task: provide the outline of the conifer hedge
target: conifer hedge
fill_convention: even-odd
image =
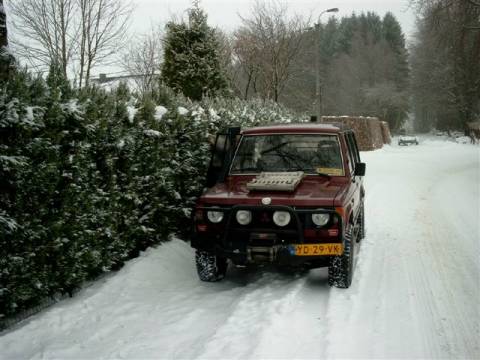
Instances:
[[[47,79],[35,78],[25,71],[19,71],[6,82],[0,84],[0,317],[11,315],[35,305],[43,299],[58,293],[70,293],[84,282],[103,272],[120,267],[124,261],[137,255],[140,250],[167,239],[169,234],[188,228],[191,208],[203,187],[204,176],[209,159],[209,138],[221,128],[231,125],[247,126],[273,121],[289,121],[294,115],[275,104],[256,101],[246,102],[235,99],[208,99],[200,103],[193,103],[164,91],[152,94],[148,99],[137,100],[124,85],[109,93],[97,88],[72,90],[53,68]]]

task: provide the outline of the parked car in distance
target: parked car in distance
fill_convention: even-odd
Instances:
[[[239,267],[268,263],[289,267],[328,267],[328,281],[330,285],[348,289],[352,280],[357,252],[365,231],[365,217],[364,208],[365,190],[363,183],[366,165],[361,162],[354,131],[341,125],[321,124],[298,124],[259,127],[243,130],[232,128],[226,133],[217,135],[207,179],[207,189],[198,200],[194,212],[191,246],[196,249],[196,266],[200,280],[209,282],[221,280],[226,274],[229,261]]]
[[[417,145],[419,144],[418,139],[416,136],[406,135],[402,136],[400,136],[398,141],[398,145],[402,146],[407,145]]]

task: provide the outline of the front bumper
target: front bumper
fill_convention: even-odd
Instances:
[[[196,209],[205,212],[211,210],[224,212],[223,224],[207,224],[210,231],[199,232],[195,225],[191,243],[192,247],[231,259],[235,263],[241,265],[252,263],[278,263],[284,265],[294,265],[314,261],[321,261],[333,255],[339,255],[343,249],[343,229],[342,218],[334,209],[316,208],[300,209],[287,206],[259,206],[238,205],[231,207],[201,207]],[[235,213],[240,210],[249,210],[254,214],[268,218],[275,211],[288,211],[292,217],[289,225],[282,228],[271,223],[258,221],[252,221],[251,226],[243,226],[238,224],[235,218]],[[312,213],[330,213],[330,222],[324,227],[317,227],[310,221]],[[331,236],[329,232],[334,225],[337,235]],[[330,251],[326,246],[330,245]]]

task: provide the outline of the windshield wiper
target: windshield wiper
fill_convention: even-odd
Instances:
[[[244,168],[236,169],[232,169],[232,172],[236,173],[240,173],[244,172],[249,171],[261,172],[262,170],[256,167],[246,167]]]
[[[331,179],[331,175],[325,173],[317,172],[316,171],[316,175],[326,177],[329,179]]]
[[[267,154],[273,151],[275,151],[289,144],[289,142],[285,142],[270,148],[261,152],[261,155]]]
[[[307,169],[300,167],[296,167],[298,168],[288,168],[288,172],[302,171],[306,173],[307,173],[310,171],[314,172],[315,174],[316,175],[326,177],[330,179],[331,177],[332,176],[326,173],[317,172],[311,169]]]

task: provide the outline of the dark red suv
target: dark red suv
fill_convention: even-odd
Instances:
[[[250,264],[273,263],[283,266],[301,266],[311,268],[328,266],[328,284],[347,289],[351,284],[357,250],[360,241],[364,236],[364,195],[363,177],[365,173],[365,164],[361,162],[354,131],[341,125],[321,124],[297,124],[259,127],[243,130],[232,128],[226,133],[217,135],[207,179],[207,189],[198,200],[194,213],[194,223],[191,244],[196,250],[196,264],[199,277],[204,281],[219,281],[225,276],[229,259],[234,265],[244,267]]]

